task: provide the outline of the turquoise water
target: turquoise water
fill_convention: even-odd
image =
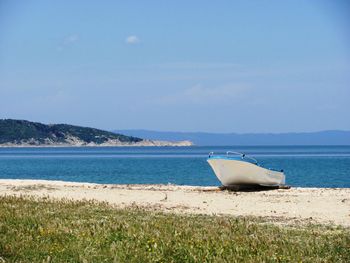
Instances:
[[[40,179],[85,182],[123,184],[165,184],[169,183],[183,185],[221,185],[205,160],[209,152],[224,153],[229,150],[244,152],[254,157],[263,165],[270,168],[284,169],[287,179],[286,183],[293,186],[314,187],[350,187],[350,146],[275,146],[267,147],[263,146],[257,147],[166,147],[162,148],[144,147],[131,148],[121,147],[85,148],[0,148],[0,178],[23,179]]]

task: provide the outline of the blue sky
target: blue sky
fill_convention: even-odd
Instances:
[[[145,129],[171,131],[247,132],[279,132],[312,131],[335,129],[350,130],[350,2],[337,0],[271,1],[50,1],[20,1],[0,0],[0,118],[12,118],[25,119],[47,123],[67,123],[107,129]]]

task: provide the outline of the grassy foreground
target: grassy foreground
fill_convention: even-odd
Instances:
[[[288,227],[286,228],[265,224],[253,219],[240,219],[229,217],[177,215],[148,212],[138,209],[113,209],[106,204],[83,201],[79,202],[39,200],[11,197],[0,197],[0,262],[187,262],[242,262],[287,262],[350,262],[350,233],[349,229],[312,226],[297,228]]]

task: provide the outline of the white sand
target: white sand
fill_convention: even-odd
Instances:
[[[201,187],[166,185],[109,185],[38,180],[13,180],[1,179],[0,184],[0,195],[29,195],[38,197],[65,198],[74,200],[91,199],[107,202],[118,207],[127,207],[134,206],[168,212],[206,214],[212,215],[253,216],[262,217],[271,222],[284,223],[316,223],[338,225],[350,227],[350,188],[294,188],[286,190],[276,190],[252,192],[239,192],[221,191],[216,187]]]

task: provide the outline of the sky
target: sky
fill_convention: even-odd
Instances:
[[[307,132],[325,130],[350,130],[350,2],[345,0],[318,0],[194,1],[187,0],[169,1],[63,1],[42,1],[0,0],[0,118],[24,119],[46,123],[66,123],[110,130],[117,129],[143,129],[165,131],[189,131],[254,133]]]

